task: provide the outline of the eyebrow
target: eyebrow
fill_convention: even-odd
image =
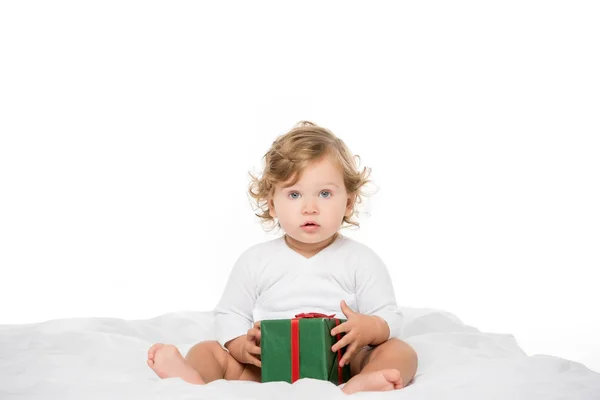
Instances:
[[[325,186],[330,185],[335,187],[339,189],[340,187],[336,183],[330,182],[326,182],[328,183],[319,183],[319,186]],[[287,188],[292,187],[297,185],[298,184],[294,185],[285,186],[284,189]]]

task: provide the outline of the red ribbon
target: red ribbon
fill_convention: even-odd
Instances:
[[[291,347],[292,351],[291,358],[291,371],[292,375],[291,379],[292,383],[293,383],[299,379],[299,323],[298,319],[291,319]]]
[[[299,320],[301,318],[333,318],[336,314],[328,315],[312,312],[314,313],[306,313],[296,314],[294,319],[291,320],[291,350],[292,348],[291,361],[292,383],[299,379]],[[339,365],[341,360],[341,348],[337,352],[338,376],[338,383],[343,384],[342,367]],[[341,337],[340,333],[336,334],[336,339],[339,341]],[[336,317],[335,321],[337,327],[340,323],[340,321]]]

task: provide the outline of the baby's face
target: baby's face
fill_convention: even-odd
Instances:
[[[279,218],[279,222],[283,230],[291,237],[301,242],[308,243],[317,243],[327,239],[337,232],[341,225],[344,215],[349,216],[352,208],[351,199],[344,186],[342,170],[331,157],[327,156],[320,161],[316,161],[306,167],[295,186],[286,187],[288,182],[277,184],[273,198],[274,208],[270,207],[270,216]],[[309,220],[319,225],[314,227],[302,227]]]

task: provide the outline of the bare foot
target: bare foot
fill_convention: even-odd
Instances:
[[[403,388],[403,383],[400,372],[396,369],[386,369],[383,370],[365,373],[356,375],[347,382],[342,389],[343,392],[347,394],[364,391],[388,391]]]
[[[162,379],[166,378],[179,377],[187,382],[195,384],[203,384],[205,383],[198,372],[194,368],[189,365],[176,347],[172,345],[165,345],[161,343],[156,343],[149,350],[147,363],[150,368]]]

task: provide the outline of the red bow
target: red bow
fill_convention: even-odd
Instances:
[[[296,314],[295,317],[298,318],[332,318],[336,315],[335,314],[329,315],[322,314],[320,313],[312,312],[310,313],[306,313]]]

